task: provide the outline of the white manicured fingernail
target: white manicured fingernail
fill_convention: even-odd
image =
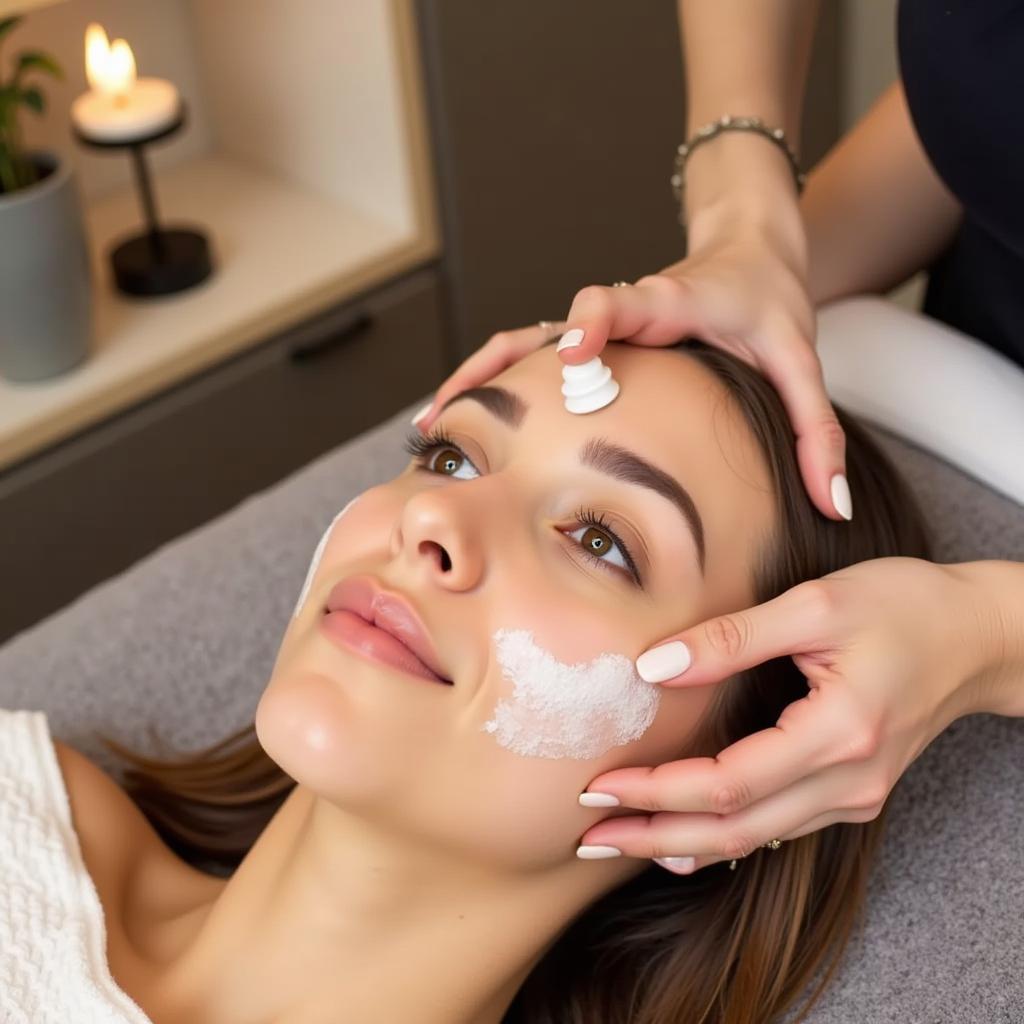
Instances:
[[[576,854],[579,859],[603,859],[621,856],[621,850],[613,846],[601,845],[580,845],[577,849]]]
[[[415,426],[419,420],[425,416],[432,406],[433,402],[429,402],[418,411],[412,418],[410,422],[411,425]]]
[[[575,347],[579,346],[582,342],[584,335],[584,330],[579,328],[574,328],[564,333],[558,343],[555,350],[559,352],[566,348]]]
[[[678,857],[673,857],[653,858],[654,862],[677,874],[687,874],[692,873],[695,869],[695,857]]]
[[[852,519],[852,500],[847,478],[842,474],[837,474],[832,477],[830,486],[832,503],[835,509],[842,517],[848,521]]]
[[[615,795],[599,792],[583,792],[578,796],[578,801],[582,806],[589,807],[611,807],[620,805],[620,801]]]
[[[636,670],[645,681],[653,683],[661,682],[683,673],[691,665],[691,655],[685,644],[677,640],[653,648],[645,652],[636,659]]]

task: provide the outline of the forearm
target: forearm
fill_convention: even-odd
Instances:
[[[812,170],[799,204],[806,228],[808,251],[808,290],[814,306],[848,295],[864,293],[886,293],[929,264],[950,242],[960,222],[963,208],[933,170],[913,126],[899,79]]]
[[[1024,563],[1005,560],[981,560],[948,567],[966,586],[967,597],[962,612],[974,641],[977,671],[967,682],[968,710],[1024,718]]]
[[[687,124],[689,132],[724,113],[755,115],[783,128],[795,148],[799,148],[803,98],[818,9],[818,0],[713,0],[678,0],[679,23],[687,85]]]
[[[783,128],[794,151],[799,153],[803,100],[819,0],[678,0],[679,23],[687,88],[686,135],[725,114],[762,117],[769,125]],[[754,218],[770,216],[776,209],[784,217],[798,218],[792,172],[785,156],[771,141],[752,133],[730,130],[694,150],[686,162],[686,220],[693,225],[701,211],[723,205],[745,206]]]

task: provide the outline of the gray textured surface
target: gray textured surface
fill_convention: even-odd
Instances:
[[[147,746],[146,724],[155,722],[166,737],[182,747],[200,747],[251,721],[316,543],[338,509],[354,495],[397,474],[408,460],[400,445],[419,400],[374,429],[325,455],[193,533],[177,539],[0,647],[0,707],[47,710],[53,731],[116,773],[117,767],[91,735],[98,729],[142,749]],[[874,870],[863,933],[853,941],[834,984],[810,1020],[827,1024],[1023,1022],[1024,1012],[1024,721],[976,714],[955,723],[912,764],[892,796],[888,830]],[[889,436],[879,436],[922,499],[936,534],[939,562],[998,557],[1024,561],[1024,511],[938,460]]]

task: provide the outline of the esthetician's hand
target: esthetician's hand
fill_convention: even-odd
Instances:
[[[790,840],[837,822],[863,822],[876,818],[896,781],[933,739],[958,717],[976,712],[1024,716],[1024,565],[990,560],[949,566],[901,556],[865,561],[799,585],[763,605],[705,621],[653,647],[636,659],[639,674],[664,686],[703,686],[773,658],[790,655],[809,683],[809,694],[786,707],[775,726],[743,738],[712,758],[692,758],[651,767],[620,768],[592,779],[586,792],[612,794],[623,806],[656,813],[607,819],[585,832],[580,844],[618,848],[625,856],[682,859],[658,862],[677,873],[688,873],[721,860],[745,857],[772,839]]]
[[[577,292],[566,321],[548,330],[537,325],[496,333],[441,384],[426,414],[413,423],[426,432],[447,400],[461,391],[481,384],[542,345],[557,330],[569,331],[578,344],[558,351],[563,363],[576,366],[600,354],[610,338],[644,346],[666,346],[690,334],[732,353],[759,369],[776,386],[792,422],[801,474],[814,505],[830,519],[851,518],[852,505],[845,473],[845,436],[825,391],[821,365],[815,348],[816,320],[806,283],[806,244],[801,223],[770,230],[746,222],[704,219],[690,227],[688,257],[627,287],[590,285]]]

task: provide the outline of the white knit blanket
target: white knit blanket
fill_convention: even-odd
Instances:
[[[114,981],[107,966],[104,914],[94,885],[85,867],[71,817],[70,806],[45,713],[38,711],[0,711],[0,1024],[152,1024],[149,1017]]]

